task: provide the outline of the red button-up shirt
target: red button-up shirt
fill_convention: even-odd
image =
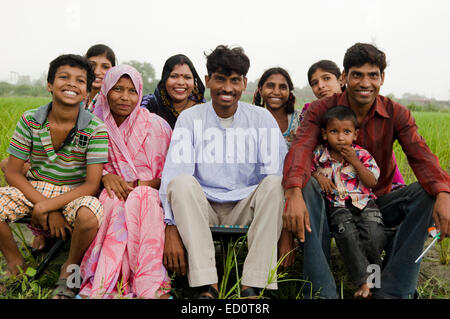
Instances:
[[[441,191],[450,192],[450,177],[439,165],[438,159],[431,151],[424,140],[418,133],[416,123],[409,110],[405,107],[383,96],[379,95],[360,126],[356,143],[367,150],[375,159],[380,169],[380,175],[378,182],[373,191],[377,196],[381,196],[391,191],[392,178],[395,172],[395,164],[392,156],[394,140],[398,140],[420,184],[430,195],[435,196]],[[320,141],[320,121],[322,117],[329,108],[339,105],[350,106],[345,92],[312,102],[301,124],[298,129],[294,140],[285,159],[283,175],[283,185],[284,189],[295,187],[304,188],[311,175],[311,162],[314,149]]]

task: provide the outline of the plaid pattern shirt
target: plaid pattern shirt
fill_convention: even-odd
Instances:
[[[446,171],[440,167],[438,158],[433,154],[422,137],[418,134],[417,125],[409,110],[405,107],[385,97],[379,95],[361,124],[356,143],[368,151],[374,158],[380,169],[380,176],[377,184],[372,191],[379,197],[390,192],[392,188],[392,180],[395,173],[395,163],[392,156],[394,140],[398,140],[419,183],[431,196],[435,196],[440,192],[450,192],[450,178]],[[304,188],[311,175],[311,162],[314,149],[320,142],[320,122],[321,118],[329,108],[339,105],[349,106],[346,90],[344,93],[338,94],[312,102],[305,114],[304,119],[296,133],[296,137],[285,159],[283,174],[283,185],[285,189],[296,187]]]
[[[329,179],[335,184],[336,188],[332,194],[327,194],[326,197],[331,206],[338,207],[345,207],[346,200],[351,199],[353,206],[363,210],[370,199],[376,199],[376,197],[369,188],[364,185],[359,179],[356,171],[352,165],[345,161],[342,163],[337,161],[332,158],[328,150],[327,145],[319,145],[314,152],[312,162],[312,172],[316,171]],[[380,171],[374,159],[368,151],[354,144],[352,146],[355,150],[356,155],[366,168],[372,172],[376,179],[379,177]]]

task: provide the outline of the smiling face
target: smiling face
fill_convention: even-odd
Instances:
[[[166,90],[171,99],[174,104],[186,102],[194,87],[194,78],[192,72],[187,64],[176,64],[173,68],[166,82]]]
[[[139,99],[138,93],[134,86],[133,82],[131,80],[128,76],[122,76],[116,84],[110,90],[107,95],[110,110],[118,126],[129,116],[136,106]]]
[[[341,87],[342,83],[341,79],[339,79],[332,73],[323,70],[319,68],[311,75],[310,85],[315,96],[319,99],[328,96],[330,96],[336,93],[341,93],[342,89]]]
[[[268,108],[277,109],[284,106],[288,100],[290,91],[289,92],[289,87],[288,83],[286,79],[283,75],[279,74],[273,74],[267,78],[263,85],[259,90],[261,96],[264,102]]]
[[[342,146],[349,145],[356,141],[358,131],[355,127],[354,121],[348,120],[330,119],[327,124],[326,128],[322,130],[322,136],[324,140],[326,140],[333,151],[338,152],[342,149]]]
[[[245,91],[247,83],[247,78],[233,71],[229,76],[218,72],[214,72],[209,76],[205,76],[206,87],[209,88],[213,106],[220,117],[227,117],[233,115],[237,108],[238,102],[243,92]]]
[[[370,109],[379,93],[381,85],[384,83],[384,72],[380,73],[380,67],[367,63],[359,67],[350,67],[348,71],[343,73],[344,80],[347,85],[347,92],[350,105],[354,109],[363,108]]]
[[[53,83],[47,83],[47,90],[52,93],[54,102],[72,106],[79,106],[80,102],[87,96],[87,71],[78,67],[73,67],[69,65],[63,65],[58,67],[56,71]]]
[[[92,90],[95,91],[99,91],[106,73],[111,67],[112,69],[112,63],[107,59],[106,55],[102,55],[98,56],[93,56],[88,58],[88,59],[92,66],[92,68],[95,74],[95,80],[92,84]]]

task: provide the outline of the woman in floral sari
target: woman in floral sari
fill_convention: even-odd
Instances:
[[[163,213],[158,194],[159,183],[171,135],[170,126],[160,117],[139,106],[142,98],[142,78],[135,69],[127,65],[119,65],[109,70],[105,78],[95,107],[101,110],[101,116],[107,127],[109,138],[109,161],[104,167],[103,179],[104,189],[99,197],[104,209],[104,217],[96,238],[84,256],[81,266],[81,276],[83,280],[79,296],[93,298],[135,297],[146,298],[168,297],[170,286],[166,270],[162,263],[164,243],[164,231]]]

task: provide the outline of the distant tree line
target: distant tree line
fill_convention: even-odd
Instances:
[[[42,73],[39,79],[32,81],[28,75],[20,75],[17,80],[17,84],[12,84],[5,82],[0,82],[0,96],[20,96],[43,97],[49,97],[50,95],[47,90],[47,73]],[[392,93],[387,96],[414,111],[439,111],[450,112],[450,101],[438,101],[416,94],[404,93],[401,98],[397,98]],[[143,94],[153,93],[159,81],[156,77],[155,70],[151,63],[147,62],[141,62],[134,60],[130,60],[122,63],[133,66],[141,73],[143,80]],[[295,87],[294,92],[297,101],[296,104],[301,106],[305,103],[315,100],[315,96],[308,84],[301,88]],[[258,80],[248,82],[246,91],[243,96],[243,100],[251,103],[254,93],[257,88]],[[208,101],[210,97],[207,89],[205,96]]]

